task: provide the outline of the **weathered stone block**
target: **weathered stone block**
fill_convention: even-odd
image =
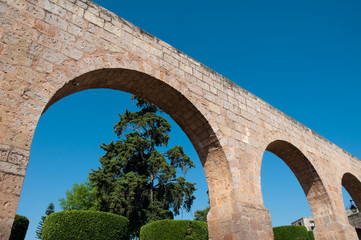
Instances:
[[[67,58],[68,57],[63,54],[58,52],[47,48],[46,47],[43,51],[43,53],[42,58],[43,58],[48,61],[52,63],[54,63],[59,65],[64,62]]]
[[[0,193],[4,193],[9,194],[11,193],[16,195],[20,195],[23,182],[24,178],[24,176],[15,175],[7,173],[1,172],[0,173],[0,183],[1,181],[0,189]]]
[[[11,218],[2,219],[0,216],[0,239],[9,239],[10,234],[11,232],[11,228],[13,224],[14,219],[12,218],[16,216],[15,215]]]
[[[84,14],[84,18],[90,22],[100,27],[103,27],[104,25],[104,20],[101,18],[95,15],[89,11],[86,11]]]
[[[2,72],[7,73],[14,75],[16,70],[16,66],[14,65],[8,60],[1,57],[0,58],[0,71],[4,71]]]
[[[70,45],[64,44],[63,45],[61,52],[62,53],[67,56],[76,60],[80,60],[82,58],[83,54],[83,52],[76,48]]]
[[[54,26],[60,29],[65,30],[67,29],[68,25],[68,23],[61,17],[48,12],[47,12],[44,19],[45,22]]]
[[[19,165],[8,162],[0,162],[0,168],[2,172],[18,175],[25,175],[26,167],[19,166]]]

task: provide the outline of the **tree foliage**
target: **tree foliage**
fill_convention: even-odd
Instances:
[[[79,183],[81,184],[74,183],[72,189],[66,191],[66,198],[63,198],[59,199],[60,205],[62,209],[66,211],[73,210],[95,210],[96,201],[95,196],[95,192],[93,188],[89,183],[90,182],[87,182],[83,183]]]
[[[208,207],[203,210],[197,210],[194,214],[194,218],[195,216],[194,220],[199,221],[207,221],[207,216],[210,209],[209,205]]]
[[[210,206],[206,207],[205,209],[201,210],[197,210],[194,214],[194,220],[199,221],[203,221],[207,222],[207,216],[210,210]],[[209,197],[209,191],[207,191],[208,199],[208,204],[210,204]]]
[[[152,221],[164,219],[173,219],[173,215],[179,215],[182,208],[189,212],[194,200],[195,183],[186,182],[185,175],[187,171],[195,166],[193,162],[184,152],[182,146],[176,146],[162,153],[161,151],[166,149],[170,136],[171,126],[168,121],[158,114],[160,111],[157,106],[140,97],[131,97],[136,101],[139,112],[126,111],[123,115],[119,115],[120,119],[114,127],[118,140],[100,146],[106,153],[100,159],[101,167],[90,172],[89,179],[96,192],[98,210],[120,214],[130,219],[130,226],[133,236],[139,236],[139,230],[142,225]]]
[[[54,204],[51,202],[48,206],[45,212],[45,216],[43,216],[41,217],[41,221],[39,223],[37,227],[36,234],[36,238],[41,239],[42,235],[42,231],[44,222],[46,218],[50,215],[56,211],[54,211],[55,207],[54,209]]]

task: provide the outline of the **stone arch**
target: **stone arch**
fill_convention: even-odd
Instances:
[[[231,201],[232,181],[229,164],[223,149],[219,140],[222,136],[218,130],[216,135],[217,126],[211,125],[214,120],[210,114],[206,100],[199,98],[199,94],[195,94],[194,86],[195,78],[189,74],[182,73],[176,68],[165,62],[160,64],[151,58],[141,58],[129,52],[110,52],[106,53],[96,53],[79,60],[68,60],[62,65],[55,69],[46,77],[46,81],[42,86],[48,93],[45,101],[40,99],[44,103],[43,113],[55,102],[73,93],[89,89],[106,88],[128,92],[145,98],[153,102],[172,117],[186,134],[192,143],[199,157],[204,169],[209,189],[210,203],[212,207],[221,206],[225,203]]]
[[[342,186],[345,188],[350,195],[352,199],[355,203],[357,208],[360,209],[361,209],[361,183],[359,179],[351,173],[349,172],[347,172],[343,174],[341,182]]]
[[[201,161],[206,175],[212,212],[222,212],[218,208],[228,208],[232,200],[231,196],[232,192],[231,178],[228,161],[219,140],[205,114],[200,111],[204,108],[201,102],[197,101],[189,91],[186,85],[187,80],[182,83],[183,79],[178,79],[178,77],[172,77],[161,72],[153,71],[145,73],[146,60],[131,64],[127,67],[123,66],[126,56],[113,55],[93,56],[92,61],[96,58],[102,58],[102,63],[119,59],[110,66],[104,65],[92,68],[88,66],[88,71],[77,71],[82,61],[72,62],[58,69],[48,76],[47,80],[56,88],[51,94],[44,106],[41,114],[45,112],[51,105],[65,97],[74,93],[89,89],[104,88],[118,90],[128,92],[150,100],[171,116],[174,121],[179,125],[186,134],[192,143]],[[212,218],[216,220],[209,224],[209,237],[214,236],[219,233],[215,231],[219,223],[219,219],[223,217],[213,213]],[[76,71],[79,75],[74,77]]]
[[[24,83],[18,91],[22,93],[16,107],[23,109],[20,115],[13,114],[16,119],[8,122],[21,122],[22,128],[9,128],[16,137],[7,139],[5,143],[9,145],[5,150],[12,154],[16,154],[12,147],[16,147],[17,151],[23,151],[24,160],[21,168],[15,170],[23,177],[14,186],[21,189],[29,157],[30,148],[35,128],[40,117],[53,103],[73,93],[88,89],[107,88],[129,92],[145,98],[153,102],[170,115],[186,134],[192,143],[201,161],[207,180],[211,208],[217,212],[224,208],[228,209],[232,201],[232,179],[228,161],[224,150],[220,143],[223,134],[218,129],[214,114],[209,112],[208,103],[202,94],[203,90],[198,85],[196,77],[179,69],[168,62],[151,57],[141,57],[132,53],[116,49],[107,51],[99,51],[93,54],[84,54],[83,58],[76,60],[68,58],[59,65],[54,66],[50,73],[39,73],[30,67],[21,68],[24,74],[19,75]],[[15,214],[20,193],[19,189],[19,194],[14,197],[11,207],[7,207],[8,214],[4,218],[0,215],[0,228],[7,228],[7,232]],[[215,229],[227,216],[212,213],[212,223],[209,231],[210,237],[219,234]],[[7,223],[1,224],[2,219],[6,219]]]
[[[111,52],[109,53],[97,54],[91,55],[79,60],[68,60],[62,65],[52,71],[41,84],[42,89],[36,89],[37,93],[31,93],[30,98],[42,102],[44,106],[41,114],[45,112],[53,103],[73,93],[89,89],[105,88],[123,91],[141,96],[153,102],[172,117],[183,130],[190,139],[198,154],[203,165],[205,164],[208,151],[221,148],[220,143],[209,121],[207,108],[204,103],[193,94],[190,90],[190,84],[193,80],[192,76],[181,74],[174,68],[169,67],[168,71],[163,67],[161,67],[149,59],[136,57],[133,53],[123,53]],[[40,94],[45,93],[45,98],[38,97],[40,91]]]
[[[310,206],[316,226],[315,231],[315,236],[327,235],[327,226],[332,220],[332,203],[327,190],[323,183],[323,182],[314,166],[306,156],[302,152],[299,148],[287,141],[283,140],[276,140],[270,143],[269,143],[265,150],[274,154],[284,161],[296,177],[300,184],[305,194]]]
[[[91,71],[83,74],[69,81],[56,91],[44,108],[44,112],[53,104],[63,98],[74,93],[89,89],[104,88],[123,91],[138,95],[153,102],[172,117],[180,126],[190,139],[200,157],[202,164],[206,162],[207,153],[209,149],[218,149],[220,145],[210,125],[207,120],[202,114],[187,98],[174,88],[167,84],[151,76],[141,72],[133,70],[121,68],[108,68]]]
[[[222,187],[224,192],[227,188],[229,180],[228,163],[219,141],[207,119],[204,116],[190,100],[175,88],[164,82],[154,77],[142,72],[134,70],[122,68],[104,68],[90,71],[68,81],[58,90],[53,95],[44,108],[44,112],[55,102],[73,93],[89,89],[102,88],[106,88],[124,91],[143,97],[153,102],[172,117],[175,122],[180,126],[189,138],[198,154],[205,171],[209,188],[210,197],[212,200],[212,189]],[[214,199],[225,199],[224,196],[214,197]],[[218,200],[214,200],[220,203],[222,203]]]

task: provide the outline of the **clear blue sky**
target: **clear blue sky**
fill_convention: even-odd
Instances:
[[[132,0],[128,1],[98,0],[97,3],[163,40],[211,68],[261,98],[357,157],[361,159],[361,2],[357,0],[331,1],[268,1],[264,0],[246,1],[149,1]],[[31,156],[18,210],[19,214],[27,216],[31,222],[26,239],[34,239],[36,227],[48,204],[53,200],[59,212],[58,198],[63,197],[66,189],[70,189],[73,183],[84,181],[90,168],[97,168],[98,158],[103,153],[98,147],[101,142],[109,143],[114,137],[112,127],[118,120],[117,112],[122,113],[126,107],[135,108],[130,103],[128,95],[118,91],[103,90],[81,92],[65,98],[52,106],[40,119],[31,149]],[[273,226],[285,225],[301,217],[311,215],[306,199],[300,186],[292,173],[281,160],[266,152],[262,168],[262,190],[266,207],[271,211]],[[199,168],[189,174],[190,180],[198,183],[199,193],[193,211],[204,208],[206,204],[206,186],[204,174],[195,152],[189,141],[182,131],[173,124],[174,128],[172,144],[184,145],[188,154],[198,163]],[[192,218],[192,215],[184,214],[182,218]],[[350,197],[346,197],[347,205]]]

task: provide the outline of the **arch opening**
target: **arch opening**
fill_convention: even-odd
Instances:
[[[134,94],[149,100],[154,103],[171,117],[180,127],[189,139],[197,153],[202,164],[206,176],[209,193],[210,203],[212,207],[225,201],[229,198],[231,190],[229,186],[230,178],[228,163],[224,153],[216,136],[205,116],[200,112],[199,107],[203,104],[190,97],[192,94],[187,95],[188,91],[187,86],[178,86],[175,88],[164,82],[158,79],[141,72],[125,69],[102,69],[89,72],[67,82],[66,84],[56,91],[45,107],[43,113],[53,104],[61,99],[74,93],[90,89],[97,89],[101,88],[118,90]],[[220,188],[222,191],[222,195],[216,195]]]
[[[341,185],[342,183],[342,192],[343,200],[345,207],[345,212],[349,223],[355,230],[359,239],[361,239],[361,215],[359,211],[359,210],[361,206],[361,183],[353,174],[349,173],[345,173],[342,178]]]
[[[179,86],[177,90],[168,84],[153,77],[147,74],[133,70],[120,69],[104,69],[91,71],[81,75],[67,83],[55,93],[44,108],[44,112],[54,103],[63,98],[73,93],[85,90],[103,88],[118,90],[130,93],[147,99],[155,104],[169,115],[183,130],[189,138],[194,146],[198,154],[203,165],[205,164],[208,150],[213,148],[218,149],[220,145],[215,134],[207,120],[192,102],[185,97],[188,91],[186,86]]]
[[[317,226],[323,226],[327,225],[327,221],[330,221],[332,209],[331,201],[321,179],[316,170],[308,158],[294,145],[286,141],[281,140],[277,140],[272,142],[266,147],[266,151],[272,153],[282,160],[292,172],[301,186],[306,198],[312,213],[315,234],[319,233]],[[307,217],[306,215],[301,217]]]
[[[137,111],[134,106],[130,106],[130,95],[118,91],[107,89],[100,90],[89,90],[70,95],[57,103],[44,114],[41,118],[34,139],[34,143],[31,150],[31,160],[28,169],[27,178],[24,184],[24,189],[19,204],[19,214],[26,215],[37,209],[39,217],[35,218],[31,218],[31,226],[29,230],[30,235],[34,234],[36,227],[48,204],[53,200],[56,207],[56,212],[61,210],[58,203],[58,198],[64,197],[65,191],[70,189],[74,182],[80,183],[85,181],[90,168],[96,169],[99,165],[98,157],[101,157],[105,153],[98,146],[103,142],[108,144],[112,140],[116,139],[116,135],[113,132],[113,125],[119,120],[118,113],[123,114],[126,107],[132,111]],[[195,173],[192,168],[186,177],[187,181],[197,183],[198,192],[199,199],[205,202],[193,204],[192,212],[183,214],[185,218],[192,219],[191,214],[197,210],[201,210],[207,206],[207,184],[201,162],[197,163],[197,154],[194,149],[188,138],[180,128],[168,117],[163,114],[162,115],[170,121],[173,129],[169,144],[171,147],[177,144],[185,147],[185,151],[196,163],[197,169]],[[48,190],[42,186],[37,186],[34,190],[34,185],[39,184],[39,176],[46,180],[45,186],[52,182],[54,190]],[[21,206],[26,202],[31,202],[35,203],[31,210]],[[100,132],[94,131],[94,125],[102,124],[105,121],[107,126],[100,127]],[[104,110],[98,110],[106,104],[112,105],[111,101],[116,103]],[[38,194],[32,193],[33,197],[29,196],[31,189]],[[39,168],[43,169],[48,168],[46,172],[41,172]],[[104,117],[97,117],[97,114],[104,114]],[[63,125],[58,127],[55,121]],[[110,120],[101,120],[102,118],[110,118]],[[42,132],[41,136],[39,140],[39,132]],[[97,140],[91,140],[87,138],[94,138]],[[106,98],[101,100],[96,100],[100,98]],[[78,114],[74,117],[70,115]],[[83,100],[86,96],[87,101]],[[117,103],[120,103],[119,108]],[[28,174],[31,174],[30,179]]]
[[[121,68],[107,68],[90,71],[70,80],[55,93],[44,108],[44,112],[55,102],[73,93],[88,89],[105,88],[124,91],[141,97],[147,99],[155,104],[170,116],[180,127],[188,137],[195,149],[203,166],[206,175],[209,191],[210,204],[212,208],[223,203],[231,201],[232,179],[228,163],[226,156],[216,135],[205,116],[209,112],[201,113],[202,106],[207,104],[196,98],[190,91],[187,84],[178,79],[170,78],[168,83],[142,72]],[[223,193],[217,195],[218,191]]]
[[[354,202],[357,208],[359,209],[361,206],[361,183],[353,174],[349,173],[345,173],[342,178],[342,185],[348,193]]]
[[[262,193],[264,205],[270,212],[273,227],[288,225],[304,225],[307,219],[313,217],[306,197],[296,177],[283,160],[278,157],[271,152],[265,151],[262,161],[261,176]],[[311,230],[311,224],[307,227]]]

